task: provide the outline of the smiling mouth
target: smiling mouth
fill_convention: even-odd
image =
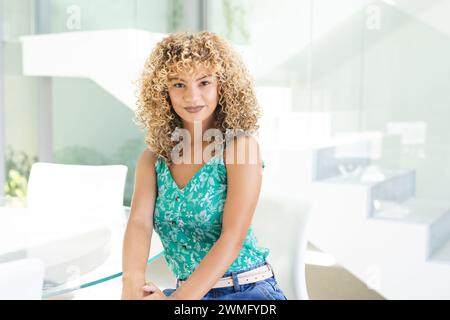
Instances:
[[[203,107],[204,106],[198,106],[196,107],[189,107],[185,108],[185,110],[191,113],[195,113],[200,111]]]

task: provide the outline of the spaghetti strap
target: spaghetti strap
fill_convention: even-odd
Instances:
[[[161,173],[162,171],[162,167],[164,159],[160,156],[158,156],[156,161],[155,164],[155,170],[157,173]]]

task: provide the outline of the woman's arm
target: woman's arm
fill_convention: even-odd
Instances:
[[[222,222],[222,231],[220,237],[186,282],[171,295],[169,299],[201,299],[225,273],[238,256],[247,235],[257,203],[261,187],[262,177],[261,159],[259,149],[255,138],[244,136],[232,141],[226,148],[226,162],[228,187]],[[245,155],[243,163],[238,163],[244,153]],[[244,148],[240,148],[241,143],[245,144]],[[253,158],[249,157],[252,153]]]
[[[122,264],[123,275],[122,280],[122,299],[139,299],[145,296],[142,287],[145,285],[145,272],[151,244],[151,238],[153,231],[153,214],[156,195],[156,178],[154,166],[156,159],[153,153],[149,150],[145,150],[140,156],[138,160],[135,172],[135,181],[130,214],[128,221],[123,243]]]

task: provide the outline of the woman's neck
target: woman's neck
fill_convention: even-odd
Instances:
[[[204,133],[206,130],[214,128],[214,120],[215,119],[211,118],[210,119],[202,121],[188,122],[184,122],[183,120],[183,128],[187,130],[188,130],[190,137],[190,142],[191,148],[193,148],[197,145],[198,146],[203,146],[204,144],[203,137]]]
[[[211,142],[203,140],[203,136],[206,130],[215,128],[215,124],[214,117],[210,119],[205,121],[189,122],[183,122],[183,129],[185,129],[189,132],[190,138],[190,144],[185,151],[187,151],[190,156],[187,156],[195,163],[202,163],[203,153],[205,149]]]

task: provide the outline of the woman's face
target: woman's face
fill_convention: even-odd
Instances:
[[[202,121],[207,121],[211,120],[218,103],[218,84],[217,79],[213,72],[203,68],[198,68],[191,74],[185,73],[185,72],[170,76],[168,83],[168,91],[173,108],[183,121],[189,122]]]

